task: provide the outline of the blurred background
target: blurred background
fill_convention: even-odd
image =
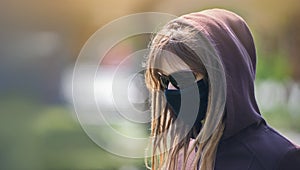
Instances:
[[[117,156],[109,153],[97,146],[83,131],[77,119],[72,105],[71,86],[72,71],[77,57],[83,45],[94,32],[111,21],[123,16],[139,12],[162,12],[179,15],[214,7],[229,9],[239,14],[246,20],[254,35],[258,56],[256,87],[257,98],[262,112],[268,123],[296,143],[300,145],[300,66],[300,19],[300,4],[298,0],[275,1],[244,0],[246,1],[230,0],[225,1],[217,0],[213,1],[191,0],[182,1],[178,0],[125,0],[121,1],[111,0],[66,0],[62,1],[32,0],[1,0],[0,5],[0,164],[0,169],[10,170],[19,169],[79,169],[132,170],[145,169],[143,159],[131,159]],[[101,65],[105,70],[106,77],[99,77],[97,86],[99,89],[110,84],[110,69],[115,67],[122,61],[124,57],[137,50],[146,48],[151,35],[143,35],[130,38],[127,42],[121,43],[107,54]],[[100,90],[98,94],[104,96],[102,101],[107,108],[111,107],[110,99],[105,99],[111,95]],[[143,93],[135,97],[137,107],[143,110],[143,99],[147,94]],[[137,130],[130,125],[123,125],[122,129],[125,133]],[[105,132],[105,128],[98,125],[96,130]],[[147,135],[149,130],[145,129],[138,132]],[[129,67],[136,66],[138,62],[127,65]],[[81,77],[84,81],[84,72]],[[123,123],[119,122],[116,127]]]

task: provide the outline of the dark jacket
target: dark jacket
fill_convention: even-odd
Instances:
[[[226,89],[225,120],[225,130],[218,147],[215,165],[215,170],[296,170],[300,170],[300,149],[284,137],[267,125],[261,115],[254,94],[254,84],[256,68],[256,52],[252,35],[247,25],[243,19],[234,13],[220,9],[212,9],[200,12],[188,14],[181,17],[178,20],[195,28],[205,35],[214,46],[217,51],[222,62],[226,77]]]
[[[259,124],[254,124],[246,128],[235,135],[227,139],[221,141],[218,148],[215,167],[215,170],[300,170],[300,149],[273,129],[263,123]]]

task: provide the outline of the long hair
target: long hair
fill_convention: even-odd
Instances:
[[[150,50],[146,62],[146,66],[145,79],[146,85],[150,92],[150,99],[152,119],[151,124],[151,143],[152,147],[151,166],[148,165],[146,160],[146,166],[150,169],[154,170],[159,169],[195,169],[199,166],[201,170],[212,170],[214,166],[217,148],[219,142],[223,133],[224,128],[223,117],[224,111],[221,102],[217,98],[218,93],[212,81],[216,82],[218,78],[214,72],[222,72],[222,64],[211,64],[215,61],[203,63],[203,60],[212,60],[209,58],[218,58],[218,54],[214,47],[214,45],[197,30],[181,22],[174,21],[169,23],[159,32],[153,38],[149,47]],[[178,119],[176,122],[176,118],[169,107],[163,93],[163,88],[159,80],[159,72],[164,69],[159,67],[159,64],[165,56],[164,50],[173,53],[186,63],[195,74],[202,74],[209,86],[209,92],[206,116],[202,123],[204,123],[200,131],[194,125],[190,128]],[[193,48],[201,48],[200,55],[193,50]],[[190,142],[193,135],[195,138],[194,142]]]

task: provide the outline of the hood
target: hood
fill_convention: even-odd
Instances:
[[[221,9],[210,9],[199,12],[188,14],[181,17],[186,23],[190,23],[192,27],[194,27],[206,36],[214,46],[218,54],[223,65],[226,77],[226,86],[225,120],[225,129],[223,135],[223,139],[227,138],[239,132],[245,128],[253,124],[259,124],[263,119],[260,114],[255,97],[254,90],[254,83],[256,71],[256,52],[252,35],[245,21],[239,16],[231,12]]]

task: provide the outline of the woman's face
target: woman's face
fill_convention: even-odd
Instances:
[[[169,75],[176,72],[181,71],[191,71],[190,67],[181,59],[177,56],[176,55],[172,55],[172,56],[163,57],[161,61],[161,67],[163,71],[163,74],[168,76]],[[201,80],[204,76],[203,74],[199,73],[195,73],[194,72],[196,81]],[[168,83],[167,89],[177,89],[172,83]]]

